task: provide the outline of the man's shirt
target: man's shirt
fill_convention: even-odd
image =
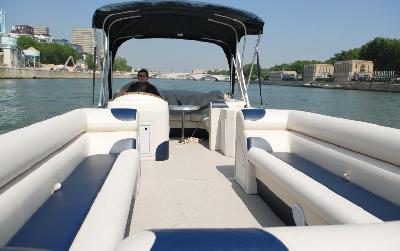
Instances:
[[[161,95],[158,91],[156,87],[149,83],[148,82],[144,83],[136,82],[132,82],[127,85],[126,89],[124,88],[120,89],[126,92],[144,92],[153,94],[161,97]]]

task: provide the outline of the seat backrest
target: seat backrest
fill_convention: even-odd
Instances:
[[[314,138],[316,138],[341,147],[391,163],[400,166],[400,130],[363,122],[333,117],[301,111],[290,111],[287,126],[288,130],[296,131]]]
[[[237,126],[243,130],[287,130],[287,121],[289,112],[290,111],[286,110],[264,109],[250,108],[242,109],[237,115]]]
[[[102,144],[109,143],[107,153],[111,150],[118,153],[121,147],[117,146],[112,150],[113,144],[121,135],[113,136],[117,134],[122,134],[123,137],[129,135],[136,135],[137,123],[136,110],[120,109],[116,110],[102,109],[78,109],[29,126],[24,128],[0,135],[0,157],[1,161],[0,176],[0,246],[4,245],[41,205],[50,195],[54,185],[59,182],[63,182],[74,169],[89,153],[90,138],[87,131],[95,133],[109,134],[113,137],[106,136],[109,140],[96,141]]]
[[[82,133],[86,131],[86,120],[85,113],[81,110],[75,110],[26,127],[0,135],[0,158],[2,162],[0,170],[0,187],[24,172],[43,159]]]

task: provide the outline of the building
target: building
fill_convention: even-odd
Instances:
[[[334,66],[330,64],[312,64],[308,65],[305,65],[304,68],[303,80],[306,81],[314,81],[320,79],[327,79],[332,77],[334,72]]]
[[[70,44],[65,44],[68,46],[75,50],[75,51],[79,53],[83,53],[83,50],[82,46],[76,44],[72,44],[68,43]],[[92,53],[94,52],[90,53],[90,54],[94,54]]]
[[[69,41],[66,39],[57,39],[53,38],[52,41],[52,43],[63,45],[65,45],[69,44]]]
[[[288,80],[296,80],[297,76],[297,72],[295,71],[286,71],[282,70],[284,71],[274,71],[270,72],[270,76],[269,80],[277,81]]]
[[[25,66],[28,67],[34,67],[32,68],[40,67],[40,51],[32,47],[28,48],[29,49],[23,50],[23,51],[25,55]]]
[[[20,56],[18,52],[17,43],[16,39],[15,38],[3,35],[0,35],[0,64],[1,66],[10,67],[16,67],[20,66],[18,62],[23,62],[23,60],[20,60]]]
[[[335,63],[334,68],[334,81],[337,82],[343,81],[362,80],[368,80],[372,78],[373,76],[373,63],[372,61],[360,60],[350,60],[346,61],[339,61]]]
[[[0,66],[11,67],[19,67],[23,66],[24,58],[23,59],[23,54],[18,50],[16,38],[6,35],[6,27],[5,22],[6,20],[5,13],[1,8],[0,10]]]
[[[81,46],[84,53],[93,54],[94,52],[94,47],[96,43],[95,38],[95,33],[93,29],[89,28],[74,28],[72,32],[72,44],[76,44]]]
[[[20,35],[29,35],[33,36],[34,34],[34,30],[32,26],[26,25],[13,25],[11,30],[11,34],[12,33]]]
[[[82,46],[76,44],[72,44],[66,39],[52,39],[52,43],[63,45],[69,46],[70,47],[79,53],[83,53],[83,49]]]
[[[49,29],[48,27],[40,26],[33,26],[34,36],[36,40],[40,42],[51,43],[51,37],[50,39]]]
[[[40,26],[33,26],[33,34],[36,35],[50,36],[49,32],[49,28],[48,27]]]

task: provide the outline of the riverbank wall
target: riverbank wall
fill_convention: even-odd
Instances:
[[[93,73],[89,72],[80,72],[60,71],[56,71],[40,69],[20,68],[6,68],[0,67],[0,79],[90,79],[93,77]],[[128,74],[120,74],[114,73],[113,76],[115,78],[133,78]],[[100,72],[96,72],[96,78],[100,78]]]
[[[283,81],[279,82],[275,81],[263,81],[262,84],[267,85],[293,86],[296,87],[318,88],[331,89],[356,90],[372,91],[393,92],[400,92],[400,83],[375,82],[328,82],[330,83],[324,82],[315,82],[291,81]]]

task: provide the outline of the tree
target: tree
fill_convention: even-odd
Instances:
[[[388,38],[384,38],[378,37],[373,40],[363,45],[360,50],[360,59],[368,60],[372,60],[374,64],[374,68],[377,70],[400,70],[400,39]]]
[[[93,55],[89,54],[87,54],[85,58],[85,62],[89,70],[92,70],[94,65]],[[97,65],[96,68],[97,70]]]
[[[207,74],[214,75],[229,75],[230,73],[230,71],[228,70],[211,70],[207,71]]]
[[[316,64],[321,63],[321,61],[315,60],[298,60],[294,62],[289,64],[287,63],[282,64],[273,66],[274,67],[269,68],[269,71],[283,71],[281,70],[290,71],[295,71],[299,74],[303,75],[304,73],[304,66],[310,64]]]
[[[74,49],[70,47],[65,45],[55,44],[43,43],[35,41],[34,39],[28,36],[22,36],[17,38],[17,45],[23,49],[28,49],[29,47],[33,47],[40,51],[40,59],[41,63],[48,64],[64,64],[70,55],[76,60],[82,58],[82,54],[78,53]]]
[[[114,60],[113,65],[113,71],[121,71],[125,72],[133,70],[132,69],[132,67],[127,64],[127,60],[124,58],[120,57],[116,57]]]
[[[334,56],[327,60],[326,63],[334,64],[334,63],[338,61],[355,60],[360,59],[360,48],[355,48],[346,51],[342,51],[339,53],[334,54]]]
[[[260,69],[260,76],[262,80],[263,80],[269,77],[269,69],[263,69],[261,66]],[[257,80],[258,76],[258,71],[256,63],[255,65],[254,63],[252,73],[250,79],[253,80]],[[248,77],[250,72],[251,64],[246,64],[245,66],[244,64],[243,71],[246,79],[246,81]]]
[[[17,44],[20,48],[24,49],[24,50],[29,48],[32,47],[36,48],[38,43],[31,37],[29,36],[21,36],[17,38]]]
[[[318,64],[322,62],[315,60],[298,60],[294,62],[290,65],[291,70],[295,71],[299,74],[303,75],[304,73],[304,67],[305,65],[314,64]]]

